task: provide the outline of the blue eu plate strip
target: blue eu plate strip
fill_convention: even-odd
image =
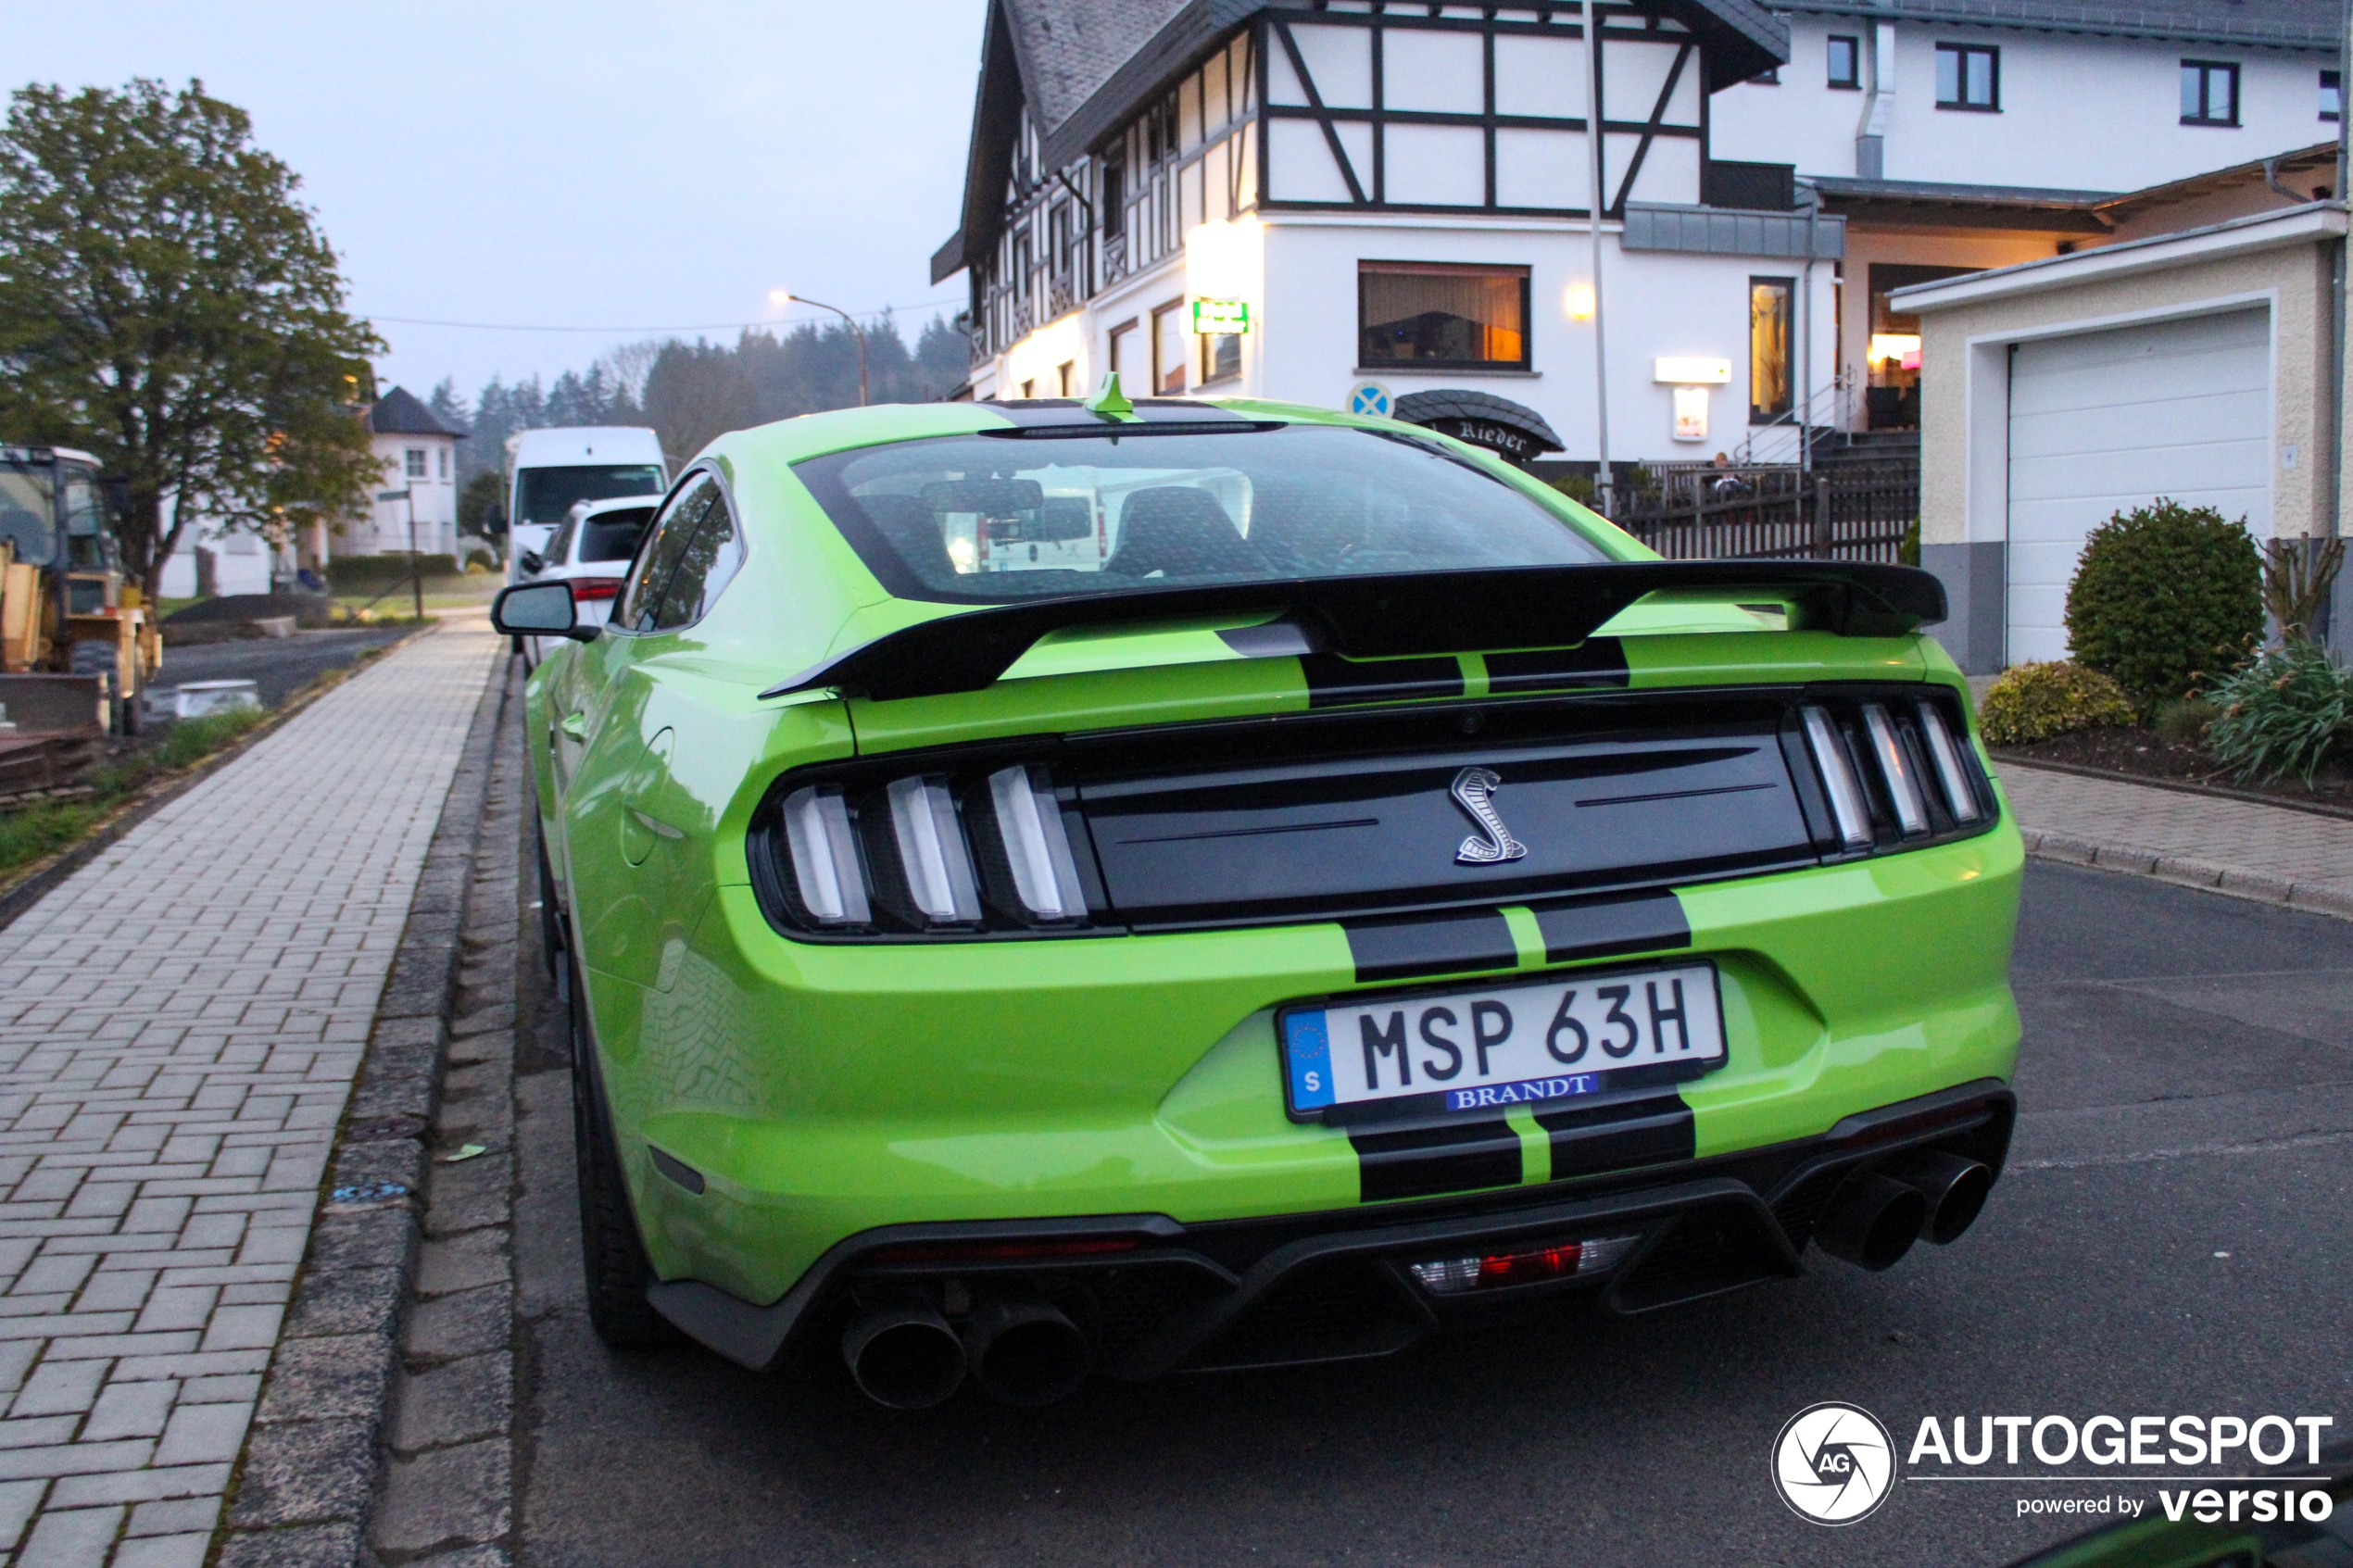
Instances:
[[[1320,1011],[1291,1013],[1285,1022],[1286,1051],[1290,1071],[1292,1109],[1305,1110],[1331,1105],[1334,1099],[1326,1013]]]

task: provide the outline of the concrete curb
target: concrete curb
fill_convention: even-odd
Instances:
[[[2023,831],[2022,836],[2029,857],[2141,876],[2258,902],[2274,904],[2304,912],[2353,920],[2353,890],[2334,884],[2300,883],[2194,858],[2172,856],[2132,846],[2088,841],[2061,834]]]
[[[213,1561],[222,1568],[376,1568],[366,1540],[378,1493],[390,1399],[401,1367],[401,1320],[419,1260],[429,1129],[439,1102],[443,1052],[458,977],[468,895],[509,683],[503,663],[484,687],[425,859],[325,1181],[304,1266],[230,1497]]]

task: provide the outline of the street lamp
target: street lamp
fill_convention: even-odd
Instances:
[[[415,619],[422,621],[421,573],[421,558],[418,552],[412,488],[405,487],[400,490],[379,492],[376,498],[379,503],[404,501],[408,502],[409,530],[412,571],[412,598]]]
[[[867,351],[862,331],[856,320],[839,307],[794,295],[788,291],[775,290],[771,293],[772,303],[781,306],[796,302],[837,314],[848,324],[855,338],[859,358],[859,401],[862,408],[869,405]]]

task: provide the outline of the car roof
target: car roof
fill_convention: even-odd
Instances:
[[[641,509],[658,507],[663,498],[659,493],[628,496],[614,497],[590,502],[581,513],[582,521],[593,519],[608,512],[630,509]]]

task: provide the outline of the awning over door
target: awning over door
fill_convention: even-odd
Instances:
[[[1391,416],[1493,451],[1511,461],[1523,464],[1543,453],[1566,449],[1546,420],[1532,409],[1491,394],[1467,390],[1435,390],[1410,394],[1397,399]]]

